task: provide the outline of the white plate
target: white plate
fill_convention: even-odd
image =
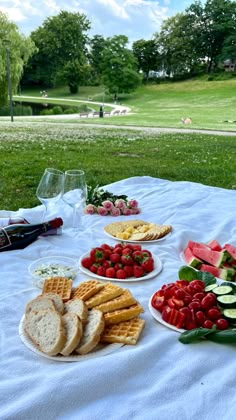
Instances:
[[[149,308],[150,312],[155,319],[160,323],[165,326],[177,332],[181,333],[185,331],[185,329],[180,329],[166,322],[162,319],[161,312],[152,307],[151,302],[151,301],[153,297],[156,292],[151,296],[151,297],[149,301]]]
[[[106,344],[100,344],[92,351],[86,355],[82,355],[74,354],[67,356],[60,355],[54,356],[49,356],[38,349],[38,348],[30,339],[26,334],[24,330],[24,323],[25,317],[23,316],[20,322],[19,327],[19,334],[21,339],[25,346],[35,353],[45,358],[53,360],[60,362],[78,362],[98,357],[107,355],[115,351],[125,344],[119,343],[115,343],[104,345]]]
[[[79,260],[79,264],[80,270],[86,274],[90,277],[93,277],[101,280],[123,282],[135,282],[145,280],[147,280],[156,276],[162,271],[163,265],[161,261],[157,256],[153,255],[152,255],[154,262],[154,270],[146,275],[142,277],[137,278],[135,277],[130,277],[125,279],[111,278],[100,276],[83,267],[81,262],[83,258],[88,257],[90,253],[85,253],[87,254],[82,255]]]
[[[138,241],[127,239],[121,239],[114,236],[110,234],[104,230],[104,232],[108,237],[116,240],[120,242],[134,243],[141,244],[147,244],[147,245],[152,243],[156,243],[165,239],[169,236],[170,236],[172,232],[170,232],[164,236],[158,239],[154,240]]]

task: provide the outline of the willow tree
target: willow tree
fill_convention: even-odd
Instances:
[[[35,45],[31,39],[24,36],[20,33],[16,24],[9,21],[7,15],[6,15],[0,11],[0,106],[6,105],[8,98],[8,88],[7,65],[7,49],[9,53],[10,69],[11,74],[12,90],[13,94],[17,92],[18,85],[22,75],[24,66],[27,62],[29,58],[35,50]]]

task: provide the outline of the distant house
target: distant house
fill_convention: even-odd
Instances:
[[[225,72],[235,72],[236,70],[236,60],[232,61],[231,59],[228,59],[224,61],[224,68]]]

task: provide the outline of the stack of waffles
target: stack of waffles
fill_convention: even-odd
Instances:
[[[108,282],[103,282],[95,280],[89,280],[82,283],[77,288],[72,288],[72,281],[63,277],[45,279],[42,294],[28,303],[25,310],[25,330],[27,334],[38,347],[42,351],[49,355],[63,354],[67,356],[73,353],[81,354],[86,354],[93,350],[100,343],[120,343],[132,345],[136,344],[145,325],[145,321],[139,317],[144,310],[140,303],[136,300],[129,290],[118,286]],[[52,322],[58,325],[58,318],[54,321],[55,315],[54,310],[61,319],[60,327],[61,333],[60,340],[55,332],[55,342],[53,344],[51,328]],[[51,347],[49,348],[44,336],[42,338],[42,330],[47,332],[45,334],[50,336],[50,343]],[[50,331],[48,331],[47,324],[50,324]],[[54,325],[54,331],[58,331]]]

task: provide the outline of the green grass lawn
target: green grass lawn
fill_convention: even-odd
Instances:
[[[180,120],[183,117],[191,117],[192,121],[191,128],[202,129],[221,130],[236,131],[236,97],[236,77],[228,80],[208,81],[205,79],[199,79],[181,82],[146,85],[142,85],[138,90],[128,95],[120,95],[119,100],[119,104],[130,107],[131,111],[130,115],[121,117],[103,118],[102,124],[131,125],[184,128]],[[55,98],[62,98],[64,104],[73,104],[67,100],[86,100],[90,98],[100,103],[104,101],[112,103],[112,96],[104,95],[104,91],[103,87],[81,87],[78,95],[70,95],[67,88],[48,89],[48,93],[49,97],[48,101],[58,103],[61,101]],[[38,96],[41,101],[39,89],[31,91],[22,89],[22,94],[27,95]],[[96,118],[88,121],[89,123],[98,124],[102,121]],[[82,124],[86,124],[88,120],[81,120]],[[75,122],[79,122],[76,118]]]
[[[231,137],[197,134],[150,134],[136,131],[82,126],[78,124],[68,123],[39,123],[5,122],[0,124],[1,176],[0,191],[1,209],[16,210],[21,207],[30,207],[40,204],[35,195],[36,188],[43,172],[46,167],[54,167],[62,170],[80,168],[85,170],[88,184],[94,186],[98,184],[103,185],[129,177],[146,175],[175,181],[186,180],[231,189],[236,189],[236,136]]]

